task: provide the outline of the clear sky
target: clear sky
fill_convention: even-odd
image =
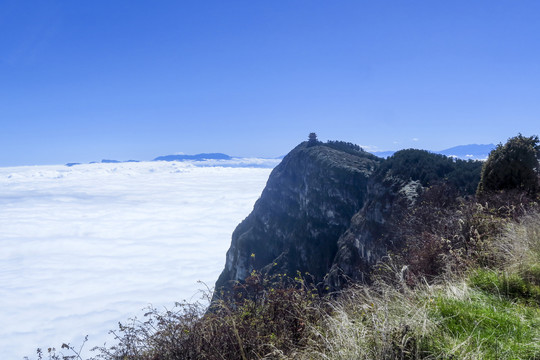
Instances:
[[[392,150],[411,147],[438,150],[461,144],[502,142],[520,132],[526,135],[540,134],[540,1],[460,1],[322,1],[314,0],[118,1],[35,1],[4,0],[0,1],[0,166],[93,161],[105,158],[145,160],[172,153],[222,152],[235,156],[282,156],[314,130],[321,140],[336,139],[357,143],[371,150]]]

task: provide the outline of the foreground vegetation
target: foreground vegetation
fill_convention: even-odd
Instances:
[[[272,282],[255,273],[243,285],[236,288],[233,298],[216,303],[209,313],[200,303],[178,303],[175,309],[164,312],[150,310],[144,319],[121,325],[115,333],[118,344],[114,347],[96,349],[96,359],[312,359],[540,359],[540,213],[523,215],[519,221],[506,221],[499,237],[491,239],[489,257],[504,260],[497,266],[485,267],[477,264],[461,272],[445,273],[430,283],[419,277],[411,285],[411,275],[387,257],[376,283],[370,286],[355,285],[337,294],[321,296],[308,283],[306,277],[298,275],[292,279],[285,276]],[[52,359],[78,359],[77,350],[67,345],[57,353],[53,348],[42,357]]]
[[[135,319],[113,331],[117,342],[116,346],[95,348],[94,359],[117,360],[219,359],[459,359],[540,359],[540,211],[538,205],[538,161],[533,173],[524,170],[508,171],[507,166],[522,166],[510,156],[516,148],[501,145],[484,167],[477,195],[466,198],[454,197],[446,184],[430,184],[413,209],[396,226],[402,226],[403,247],[394,249],[373,271],[371,284],[354,284],[336,293],[328,293],[312,282],[309,273],[283,274],[268,278],[255,271],[242,283],[213,303],[210,309],[199,303],[178,303],[175,308],[163,313],[151,308],[142,320]],[[38,358],[55,360],[82,359],[81,352],[67,343],[57,351],[53,349],[38,353]],[[520,150],[529,140],[538,160],[538,137],[525,138],[520,135],[514,139]],[[527,181],[516,181],[512,176],[526,177]],[[504,165],[493,165],[497,160]]]

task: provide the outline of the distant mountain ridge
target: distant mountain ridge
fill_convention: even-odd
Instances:
[[[87,163],[67,163],[64,165],[68,167],[90,165],[119,165],[127,163],[154,162],[171,163],[171,167],[181,163],[186,166],[207,167],[247,168],[273,168],[278,165],[281,159],[257,158],[232,157],[228,155],[219,153],[211,153],[209,154],[183,155],[170,155],[157,157],[156,159],[147,161],[129,160],[123,161],[117,160],[105,159],[99,162],[96,161]]]
[[[227,154],[219,153],[199,153],[201,154],[189,155],[182,154],[178,155],[168,155],[156,157],[153,161],[192,161],[215,160],[230,160],[233,158]]]
[[[444,150],[439,151],[435,151],[427,150],[433,153],[438,154],[444,155],[450,157],[454,157],[465,160],[484,160],[488,157],[490,152],[497,146],[493,144],[469,144],[467,145],[461,145],[449,148]],[[397,151],[377,151],[371,153],[377,156],[385,158],[393,155]]]
[[[457,146],[444,150],[436,152],[436,153],[452,157],[457,157],[463,159],[487,159],[490,152],[497,146],[493,144],[471,144],[469,145],[463,145]]]
[[[433,153],[466,160],[486,160],[490,152],[497,146],[493,144],[470,144],[468,145],[461,145],[438,151],[429,151]],[[235,157],[222,153],[200,153],[198,154],[180,154],[159,156],[150,161],[194,161],[217,160],[225,160],[243,159],[240,157]],[[374,151],[376,152],[369,152],[379,157],[384,158],[392,156],[396,151]],[[119,160],[103,159],[100,163],[114,163],[139,162],[139,160],[131,160],[123,161]],[[78,162],[71,162],[64,165],[69,167],[82,164]],[[280,160],[284,158],[284,155],[273,159]],[[97,162],[89,162],[92,164]]]

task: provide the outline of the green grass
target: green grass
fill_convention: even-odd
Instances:
[[[506,297],[472,287],[464,279],[433,286],[420,287],[413,291],[388,288],[376,292],[367,288],[360,288],[344,293],[332,303],[330,312],[323,316],[321,321],[312,325],[311,346],[287,359],[323,359],[334,360],[359,359],[540,359],[540,309],[536,304],[510,300]]]
[[[472,272],[468,278],[470,285],[487,293],[505,297],[517,301],[540,305],[540,288],[537,284],[540,279],[539,273],[537,272],[535,267],[528,267],[519,271],[505,271],[490,269],[478,269]]]
[[[540,309],[536,306],[513,301],[493,293],[466,287],[465,294],[462,298],[446,294],[440,294],[435,298],[431,314],[438,325],[438,333],[435,340],[431,342],[431,353],[438,354],[440,358],[447,358],[464,359],[468,358],[483,359],[540,359]]]

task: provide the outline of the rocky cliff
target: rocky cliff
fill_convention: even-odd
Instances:
[[[361,209],[364,204],[368,180],[380,161],[373,155],[360,151],[345,152],[326,146],[310,146],[305,142],[293,149],[272,172],[260,198],[256,203],[252,212],[233,232],[231,246],[227,253],[225,268],[216,284],[216,288],[226,285],[228,281],[244,280],[254,269],[272,273],[282,273],[295,274],[297,270],[311,273],[317,280],[322,280],[330,268],[338,248],[337,241],[350,225],[352,216]]]
[[[256,203],[252,212],[234,231],[230,248],[227,253],[225,268],[216,283],[216,289],[227,287],[237,281],[243,281],[254,269],[267,274],[284,273],[294,276],[297,271],[311,273],[315,282],[331,289],[340,289],[348,280],[369,281],[369,273],[374,264],[391,249],[400,246],[400,227],[396,225],[414,205],[418,197],[426,188],[439,181],[448,182],[462,194],[475,189],[479,177],[480,165],[476,163],[460,161],[418,150],[405,150],[397,153],[387,160],[380,159],[350,144],[335,142],[325,144],[304,142],[291,151],[273,171],[260,198]]]

